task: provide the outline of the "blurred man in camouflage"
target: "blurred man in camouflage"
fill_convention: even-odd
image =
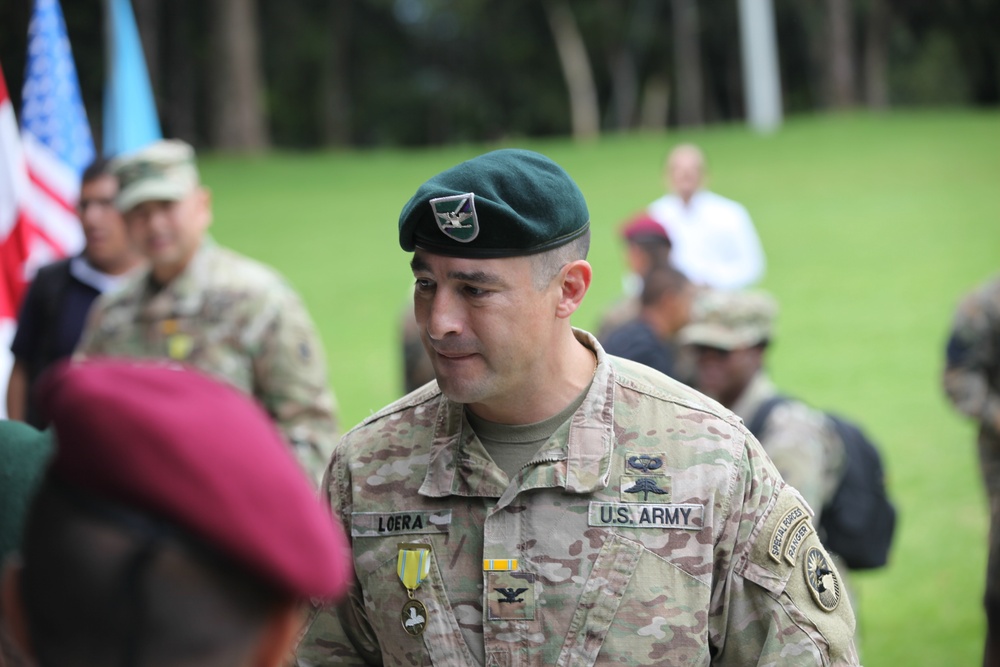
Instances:
[[[957,410],[979,422],[978,443],[981,469],[988,497],[990,512],[989,550],[984,603],[987,617],[987,635],[983,665],[990,667],[1000,667],[1000,275],[966,296],[957,309],[948,343],[943,381],[945,392]]]
[[[712,291],[704,294],[695,302],[691,323],[680,332],[680,340],[693,351],[696,365],[694,387],[717,400],[741,418],[755,434],[786,482],[796,488],[815,511],[814,524],[818,525],[822,508],[832,496],[840,480],[844,461],[843,444],[824,414],[797,400],[783,400],[766,413],[761,424],[758,415],[768,402],[780,395],[765,370],[765,362],[778,306],[770,294],[760,291]]]
[[[318,478],[335,442],[334,400],[328,387],[324,351],[303,302],[286,281],[272,269],[215,244],[206,233],[212,218],[209,191],[200,185],[192,147],[180,141],[166,139],[119,159],[114,167],[121,184],[116,204],[123,213],[133,242],[148,259],[150,267],[117,293],[97,301],[78,350],[78,356],[117,356],[166,358],[188,363],[225,380],[258,399],[278,425],[304,467]]]
[[[438,380],[386,407],[344,436],[335,451],[324,485],[334,512],[349,526],[357,581],[347,604],[319,609],[297,653],[299,665],[852,665],[857,663],[853,642],[854,618],[836,569],[808,525],[808,509],[733,414],[705,397],[644,366],[606,355],[594,336],[569,325],[590,286],[589,215],[582,193],[564,170],[540,154],[508,148],[478,157],[432,177],[406,204],[399,219],[399,243],[413,258],[415,316]]]

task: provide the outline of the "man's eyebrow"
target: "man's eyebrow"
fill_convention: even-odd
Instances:
[[[499,275],[481,270],[474,271],[451,271],[446,275],[449,279],[481,284],[496,285],[502,285],[506,283]],[[425,272],[432,273],[429,264],[422,258],[416,256],[411,259],[410,265],[413,272]]]
[[[463,271],[452,271],[447,274],[450,279],[480,284],[501,285],[505,283],[499,275],[480,270],[478,271],[465,272]]]

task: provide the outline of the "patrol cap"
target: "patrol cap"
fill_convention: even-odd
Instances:
[[[345,537],[266,414],[252,400],[231,387],[191,369],[163,362],[100,359],[59,365],[44,378],[39,389],[40,404],[55,428],[56,451],[47,474],[54,480],[89,496],[158,518],[194,536],[296,598],[334,599],[344,593],[351,578],[350,559]]]
[[[119,180],[119,193],[116,199],[116,205],[119,210],[126,211],[146,201],[179,201],[192,192],[199,184],[199,176],[195,161],[195,150],[188,144],[179,140],[159,140],[132,153],[116,158],[112,164],[112,170]]]
[[[399,218],[399,243],[408,253],[418,247],[436,254],[473,258],[496,258],[535,254],[561,246],[581,236],[588,230],[590,217],[583,194],[565,170],[545,155],[522,149],[500,149],[466,161],[433,177],[422,185],[404,207]]]
[[[18,548],[27,510],[40,482],[53,447],[49,431],[40,431],[22,421],[0,420],[0,563],[9,552]]]
[[[708,291],[699,296],[693,305],[690,323],[679,332],[679,339],[681,343],[730,350],[752,347],[769,339],[772,335],[773,323],[778,311],[777,302],[768,294],[761,291]]]

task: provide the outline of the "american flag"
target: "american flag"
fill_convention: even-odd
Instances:
[[[14,111],[3,76],[0,71],[0,396],[4,396],[12,360],[9,347],[15,329],[18,310],[26,287],[38,267],[60,257],[78,252],[85,241],[75,212],[82,171],[94,159],[94,150],[61,9],[57,0],[35,0],[29,28],[28,64],[23,92],[22,129],[19,137]],[[0,401],[0,417],[6,416],[5,401]]]
[[[25,277],[30,278],[39,265],[81,250],[84,240],[75,211],[82,171],[96,157],[59,0],[35,0],[28,30],[28,61],[23,93],[21,121],[21,136],[31,185],[26,209],[37,227],[25,269]]]

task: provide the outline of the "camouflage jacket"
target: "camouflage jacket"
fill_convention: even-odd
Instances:
[[[300,464],[318,479],[336,442],[335,403],[327,382],[325,357],[319,337],[300,297],[273,269],[205,240],[185,271],[161,289],[155,288],[146,270],[115,294],[105,295],[95,302],[77,352],[77,357],[112,356],[167,358],[190,364],[233,385],[258,399],[294,448]]]
[[[796,491],[786,486],[762,450],[733,415],[714,402],[646,367],[606,355],[589,333],[576,333],[598,355],[599,365],[583,404],[509,484],[468,425],[463,406],[445,399],[434,382],[388,406],[345,435],[335,453],[323,484],[334,511],[350,529],[356,583],[348,603],[317,611],[296,655],[300,665],[475,665],[483,654],[487,666],[596,665],[857,665],[853,642],[854,616],[839,581],[808,520],[809,513]],[[401,544],[429,545],[429,574],[412,594],[425,611],[416,616],[397,570]],[[482,637],[476,651],[470,650],[463,629]]]
[[[797,400],[790,400],[775,406],[769,414],[760,434],[760,442],[786,483],[796,488],[815,511],[814,523],[818,525],[820,511],[836,490],[843,473],[844,455],[843,444],[832,425],[823,413]],[[733,412],[750,425],[755,415],[766,400],[778,395],[778,390],[762,370],[752,380],[733,406]]]
[[[955,315],[947,348],[943,383],[946,394],[959,411],[981,423],[981,436],[1000,442],[1000,275],[967,295],[960,304]]]

